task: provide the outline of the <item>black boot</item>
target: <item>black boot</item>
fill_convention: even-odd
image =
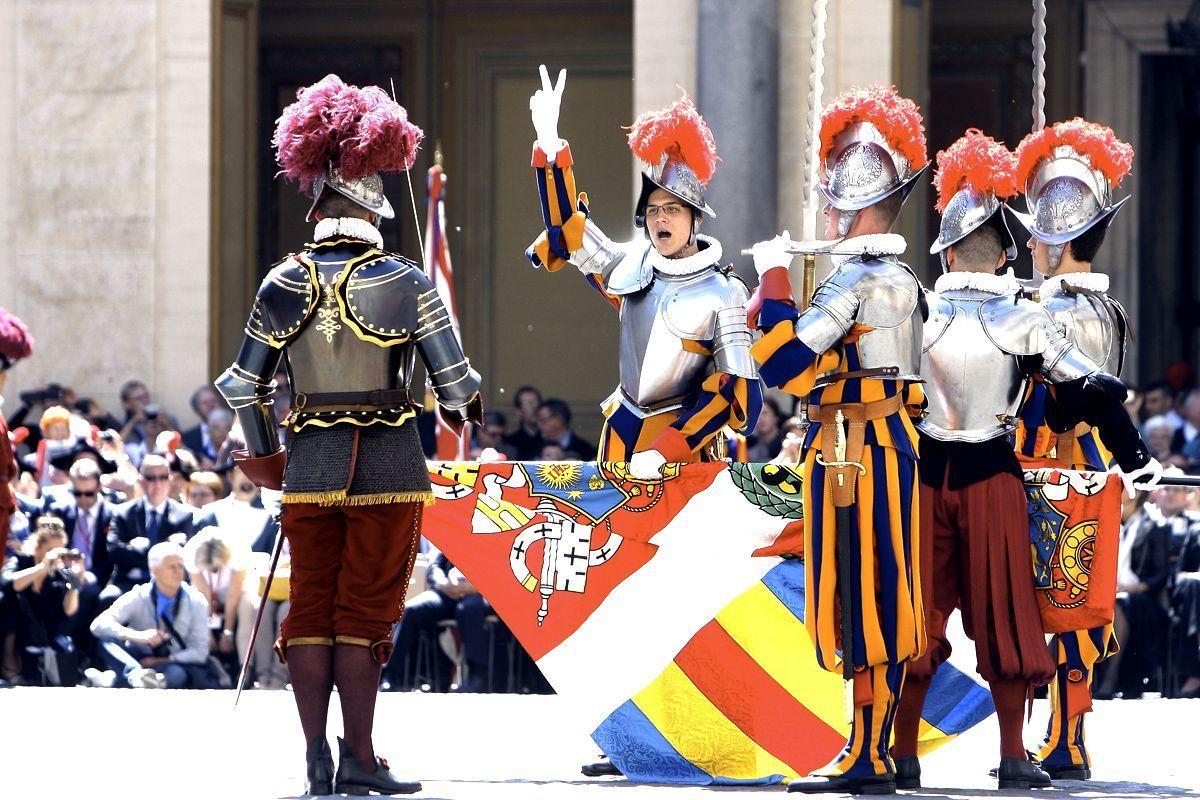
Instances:
[[[1079,780],[1083,781],[1091,779],[1090,767],[1083,765],[1074,764],[1048,765],[1043,763],[1039,767],[1054,780]]]
[[[1016,789],[1027,790],[1031,788],[1048,788],[1052,786],[1050,776],[1038,766],[1027,760],[1006,757],[1002,757],[997,773],[998,789]]]
[[[788,784],[787,791],[811,794],[826,793],[857,794],[894,794],[897,787],[896,777],[891,772],[883,775],[862,776],[854,777],[845,775],[827,776],[811,776],[794,780]]]
[[[583,765],[581,769],[581,774],[587,777],[618,776],[622,774],[615,766],[607,756],[602,755],[598,761],[588,764]]]
[[[324,736],[318,736],[310,743],[306,756],[306,781],[304,791],[304,795],[328,795],[333,793],[334,765],[330,748]]]
[[[915,755],[894,758],[895,768],[895,781],[897,789],[916,789],[921,788],[921,768],[919,758]]]
[[[420,791],[422,787],[421,783],[416,781],[402,781],[393,774],[384,759],[376,757],[376,770],[368,772],[348,749],[343,738],[338,737],[339,749],[339,761],[334,782],[334,792],[338,794],[355,795],[367,795],[372,791],[385,795],[410,794]]]

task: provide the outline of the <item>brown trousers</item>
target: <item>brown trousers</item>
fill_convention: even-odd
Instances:
[[[1034,587],[1026,499],[1022,482],[1012,474],[1001,473],[961,489],[950,490],[945,483],[935,489],[923,483],[920,488],[921,548],[921,569],[929,646],[921,658],[909,663],[909,675],[916,679],[929,678],[949,656],[952,648],[946,636],[947,620],[955,608],[961,608],[965,632],[975,643],[978,673],[989,682],[1007,679],[1020,679],[1043,685],[1054,675],[1055,666],[1045,642]]]
[[[281,639],[286,643],[333,644],[335,640],[368,646],[385,640],[390,647],[392,629],[402,615],[406,590],[418,549],[423,505],[419,501],[352,506],[324,506],[306,503],[288,503],[283,506],[282,529],[290,544],[291,561],[290,610],[281,627]]]

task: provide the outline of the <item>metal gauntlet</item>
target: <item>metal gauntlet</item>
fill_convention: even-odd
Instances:
[[[624,252],[610,239],[589,218],[585,222],[581,246],[570,253],[570,262],[585,274],[607,275],[624,257]]]
[[[431,289],[421,294],[418,305],[418,321],[414,338],[439,404],[448,409],[461,409],[469,405],[478,393],[481,382],[480,374],[473,370],[457,339],[449,314],[437,293],[436,289]]]
[[[235,361],[213,384],[235,413],[242,427],[247,446],[253,456],[269,456],[279,450],[280,443],[273,411],[273,395],[276,385],[273,377],[282,357],[282,350],[273,348],[249,332]]]
[[[750,354],[752,339],[747,323],[747,313],[744,304],[722,309],[717,312],[713,348],[714,366],[717,371],[756,381],[758,375],[755,363]]]
[[[1068,339],[1062,328],[1047,315],[1046,320],[1039,325],[1046,344],[1042,352],[1043,360],[1041,372],[1053,383],[1061,383],[1089,376],[1099,371],[1099,367]]]
[[[847,333],[853,325],[860,300],[852,291],[833,282],[827,281],[817,288],[809,307],[800,315],[795,324],[797,339],[816,354],[827,351]]]

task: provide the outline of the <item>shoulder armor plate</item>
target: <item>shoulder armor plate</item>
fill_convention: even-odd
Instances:
[[[313,275],[309,267],[296,257],[289,257],[270,271],[260,286],[251,317],[251,326],[261,326],[258,333],[265,335],[269,344],[275,347],[281,347],[294,338],[312,314],[319,300],[319,291],[315,288]],[[248,329],[252,336],[256,332]]]
[[[1040,305],[1014,295],[1002,295],[983,302],[979,308],[980,319],[986,335],[998,348],[1012,355],[1025,356],[1043,353],[1047,345],[1047,325],[1053,326],[1053,321]]]
[[[1127,342],[1128,318],[1120,304],[1104,293],[1095,292],[1055,293],[1042,304],[1053,318],[1063,328],[1067,338],[1076,344],[1082,352],[1115,375],[1120,371]]]
[[[926,352],[938,342],[948,329],[956,312],[956,306],[940,294],[931,291],[926,293],[929,313],[923,328],[923,340],[922,351]]]
[[[651,243],[635,241],[617,245],[621,250],[625,251],[625,255],[616,265],[606,279],[605,289],[610,295],[619,296],[633,294],[646,288],[652,282],[654,275],[653,267],[648,258],[651,247]]]
[[[431,283],[414,262],[396,254],[374,251],[368,259],[350,269],[345,279],[339,299],[343,304],[343,316],[361,338],[382,346],[393,346],[409,340],[418,324],[419,307],[425,293],[433,290]]]
[[[914,274],[903,264],[887,260],[854,258],[844,263],[831,274],[828,280],[837,285],[852,292],[859,301],[859,308],[856,318],[857,322],[878,329],[894,328],[909,320],[918,304],[920,292],[920,284]]]

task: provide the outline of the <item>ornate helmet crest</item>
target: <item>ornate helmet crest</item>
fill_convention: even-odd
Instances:
[[[317,83],[299,90],[296,102],[285,108],[278,120],[272,142],[275,147],[282,175],[300,182],[301,191],[313,193],[313,204],[308,213],[309,222],[313,219],[317,208],[327,191],[334,191],[382,217],[393,218],[394,212],[384,193],[380,173],[406,171],[412,167],[424,133],[407,119],[407,111],[378,87],[361,88],[346,84],[336,75],[330,74]]]
[[[821,176],[818,188],[830,204],[843,211],[857,211],[875,203],[900,190],[905,199],[928,164],[923,124],[919,108],[913,101],[899,96],[894,87],[877,84],[845,91],[827,105],[822,114],[820,141]]]
[[[1050,245],[1062,245],[1101,223],[1107,225],[1129,196],[1113,204],[1112,193],[1131,170],[1134,153],[1132,146],[1118,139],[1111,128],[1076,118],[1030,134],[1018,145],[1016,179],[1024,193],[1029,213],[1013,212],[1034,237]]]
[[[704,189],[714,172],[718,159],[713,134],[685,92],[679,99],[665,108],[640,115],[629,129],[628,141],[631,151],[645,165],[642,174],[642,187],[635,211],[636,227],[645,227],[645,210],[649,196],[657,187],[666,190],[697,211],[715,218],[717,213],[705,202]]]
[[[1016,158],[1006,147],[977,129],[969,129],[963,136],[937,155],[934,182],[938,197],[934,208],[942,215],[938,237],[929,249],[931,254],[941,253],[986,223],[997,227],[1008,261],[1017,257],[1017,244],[1004,218],[1003,201],[1016,194],[1015,174]]]

